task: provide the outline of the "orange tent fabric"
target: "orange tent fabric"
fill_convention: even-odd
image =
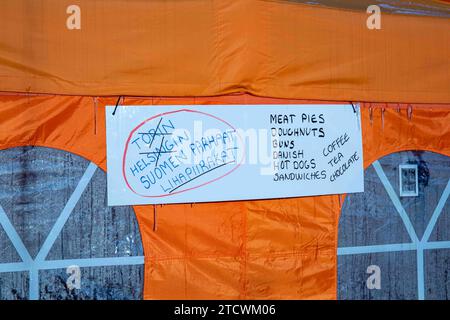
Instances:
[[[328,196],[272,200],[135,207],[142,234],[145,256],[144,298],[151,299],[336,299],[336,256],[338,221],[342,197]],[[71,96],[1,95],[0,100],[0,149],[23,145],[36,145],[62,149],[82,156],[98,164],[102,169],[106,169],[105,106],[115,104],[117,97],[96,98]],[[450,156],[450,105],[390,104],[363,103],[362,108],[364,162],[366,167],[376,159],[393,152],[417,149],[433,151]],[[263,98],[246,95],[228,95],[230,96],[195,98],[125,98],[124,105],[189,104],[213,104],[310,103],[312,101]],[[152,218],[156,209],[156,221]]]
[[[210,96],[241,92],[268,97],[328,100],[421,103],[448,103],[450,99],[450,23],[448,17],[392,14],[383,7],[380,30],[369,30],[366,26],[367,14],[359,1],[349,1],[348,8],[359,7],[359,11],[306,4],[302,1],[234,0],[143,1],[139,0],[116,1],[102,0],[76,2],[81,7],[81,30],[68,30],[66,26],[68,1],[34,0],[4,1],[0,13],[0,91],[62,94],[73,95],[192,96]],[[447,4],[436,2],[426,7],[435,6],[441,16],[449,13]],[[416,0],[411,2],[417,6],[424,2]]]
[[[269,104],[362,101],[364,166],[389,153],[415,149],[432,151],[450,156],[450,8],[443,2],[427,3],[437,14],[429,16],[414,14],[401,15],[383,8],[380,31],[366,28],[366,0],[348,0],[344,7],[307,5],[305,1],[263,0],[111,1],[107,0],[77,1],[81,9],[81,30],[67,30],[66,25],[68,1],[34,0],[4,1],[0,13],[0,93],[0,141],[0,150],[23,145],[43,146],[61,149],[80,155],[106,169],[105,106],[115,104],[119,95],[125,96],[124,105],[195,104]],[[149,299],[335,299],[337,282],[336,261],[338,221],[343,197],[331,195],[290,199],[134,207],[140,225],[145,254],[144,298]],[[419,9],[425,0],[408,1],[409,9]]]

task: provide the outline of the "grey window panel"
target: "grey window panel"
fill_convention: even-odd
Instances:
[[[446,300],[450,299],[450,249],[443,249],[439,250],[430,250],[425,252],[425,261],[431,261],[431,263],[425,264],[426,285],[426,295],[427,299],[436,300]]]
[[[409,151],[392,154],[380,159],[365,170],[365,193],[348,195],[343,205],[339,225],[338,250],[338,298],[346,299],[450,299],[450,285],[448,277],[450,270],[450,158],[433,152],[417,151]],[[418,166],[418,197],[399,197],[399,164],[413,164]],[[366,272],[368,266],[378,263],[381,270],[382,290],[367,288],[366,281],[369,276]]]
[[[28,272],[5,272],[0,274],[0,298],[3,300],[24,300],[28,299],[29,286],[28,285]]]
[[[48,299],[142,299],[143,281],[143,248],[138,226],[132,207],[108,207],[106,203],[106,174],[83,158],[67,152],[43,147],[19,147],[0,151],[0,204],[11,227],[22,241],[31,258],[35,259],[69,199],[87,170],[94,172],[51,247],[45,259],[46,265],[44,269],[38,271],[38,283],[33,285],[28,271],[6,272],[12,263],[20,268],[25,264],[20,265],[17,253],[4,229],[0,228],[0,299],[29,299],[32,295],[32,288],[36,287],[35,298]],[[69,276],[66,272],[66,263],[81,261],[81,288],[69,290],[66,283]]]
[[[365,193],[348,194],[344,202],[340,218],[338,234],[339,246],[345,247],[363,245],[372,245],[398,243],[409,242],[409,237],[400,217],[381,184],[374,170],[371,166],[365,171],[364,184]]]
[[[417,299],[417,277],[415,263],[416,256],[415,252],[393,252],[389,253],[364,254],[354,255],[348,255],[339,257],[338,262],[339,277],[338,278],[338,299],[345,300],[408,300]],[[380,289],[369,289],[366,284],[367,278],[371,275],[366,272],[369,265],[375,265],[380,267],[381,273],[381,284]]]

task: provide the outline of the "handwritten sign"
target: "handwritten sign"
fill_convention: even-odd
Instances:
[[[106,108],[107,129],[108,205],[210,202],[217,201],[277,198],[359,192],[363,192],[363,163],[359,107],[348,105],[231,105],[197,106],[119,106],[113,116],[114,105]]]

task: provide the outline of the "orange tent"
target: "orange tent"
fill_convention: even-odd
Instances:
[[[81,10],[81,28],[71,30],[66,27],[68,2],[19,0],[3,3],[0,14],[0,149],[26,145],[46,146],[75,153],[106,169],[105,105],[114,105],[120,95],[124,105],[196,104],[281,104],[361,102],[365,167],[386,154],[406,150],[428,150],[450,156],[450,7],[439,0],[425,6],[422,1],[412,1],[408,8],[382,8],[381,30],[367,29],[367,2],[349,1],[344,9],[339,1],[325,1],[320,5],[312,5],[299,1],[228,0],[206,1],[106,1],[76,1]],[[336,299],[337,231],[343,197],[335,195],[289,199],[135,207],[143,240],[145,255],[144,298],[149,299],[273,299]]]

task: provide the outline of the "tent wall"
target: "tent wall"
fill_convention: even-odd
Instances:
[[[144,299],[171,298],[186,298],[257,299],[274,298],[309,299],[313,298],[336,299],[337,267],[336,253],[339,215],[343,197],[327,196],[272,200],[177,205],[139,206],[134,207],[140,227],[145,257]],[[65,150],[84,157],[106,170],[105,106],[115,104],[118,97],[99,98],[70,96],[4,95],[0,97],[0,149],[26,145],[44,146]],[[450,156],[450,104],[394,104],[362,103],[362,114],[364,161],[365,167],[384,155],[404,150],[427,150]],[[311,101],[263,98],[246,95],[228,95],[217,97],[189,98],[125,98],[124,105],[201,104],[233,104],[306,103]]]
[[[68,30],[66,26],[68,1],[47,0],[3,1],[0,13],[0,91],[84,95],[183,96],[210,96],[241,92],[267,97],[327,100],[432,103],[448,103],[450,99],[450,23],[448,18],[428,16],[390,14],[388,9],[382,9],[381,30],[369,30],[366,25],[367,12],[305,4],[300,1],[231,0],[145,1],[138,0],[116,1],[105,0],[77,1],[81,9],[81,30]],[[444,4],[435,2],[435,10],[448,14]],[[412,12],[414,1],[403,12]]]
[[[0,93],[0,150],[29,145],[59,149],[79,155],[106,170],[105,105],[115,105],[118,96],[125,96],[124,105],[201,104],[289,104],[362,101],[364,164],[366,168],[377,159],[392,153],[408,150],[425,150],[450,156],[450,32],[449,11],[444,3],[424,6],[424,0],[410,1],[403,11],[398,1],[391,9],[382,9],[381,30],[369,30],[366,24],[368,15],[356,1],[320,1],[315,6],[302,1],[262,0],[177,0],[159,1],[123,0],[78,0],[81,11],[81,30],[69,30],[66,26],[68,1],[40,0],[3,1],[0,13]],[[338,220],[344,196],[330,195],[288,199],[134,207],[142,237],[145,259],[144,299],[185,298],[260,299],[273,298],[310,299],[336,299]]]

